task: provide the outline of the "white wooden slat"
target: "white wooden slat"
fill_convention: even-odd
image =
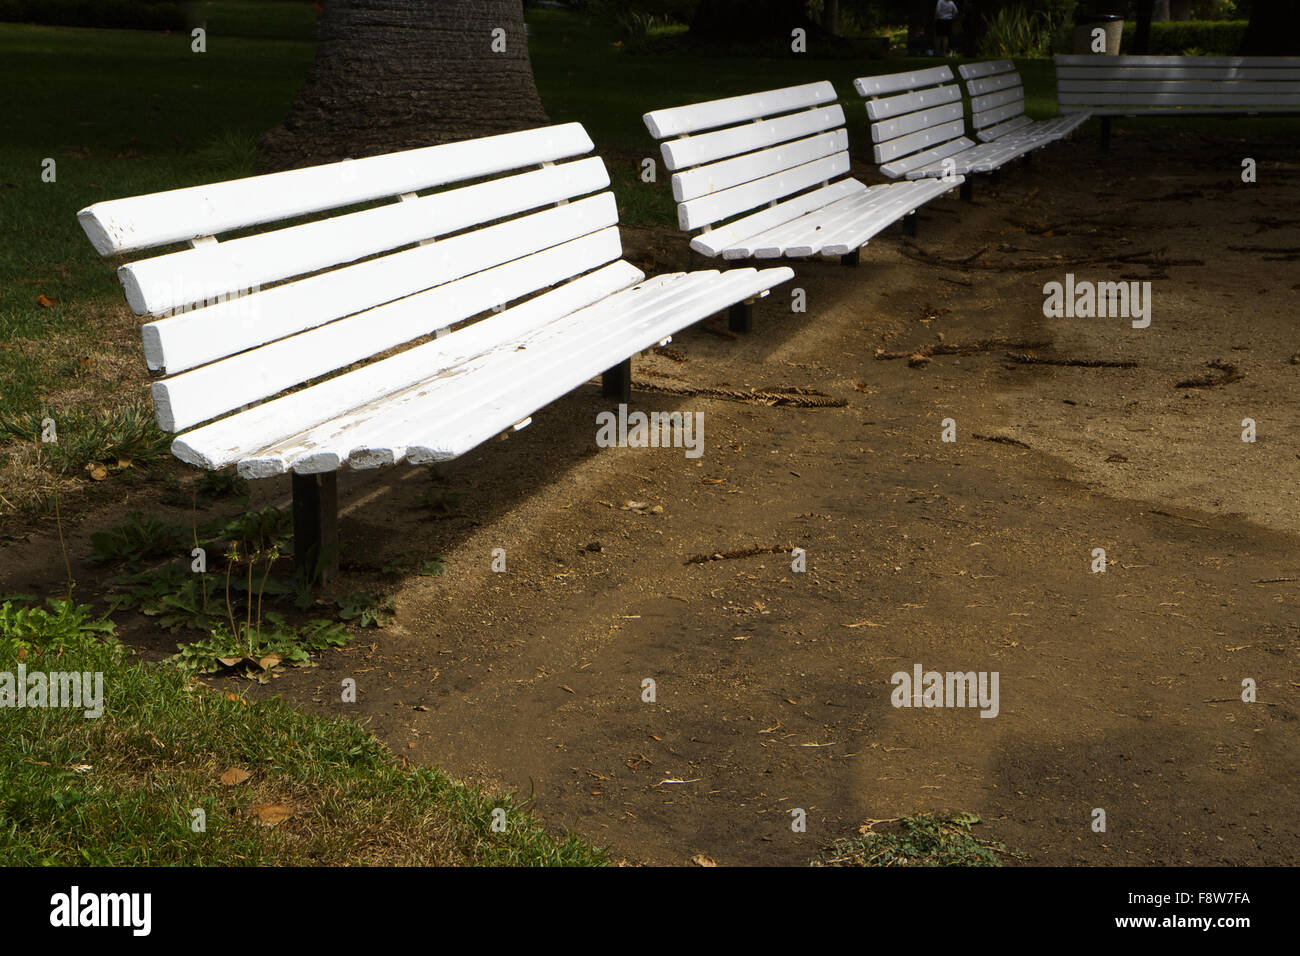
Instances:
[[[406,456],[408,444],[424,442],[426,454],[412,457],[417,462],[457,457],[625,358],[742,297],[752,296],[793,275],[788,269],[758,271],[750,269],[722,275],[715,271],[657,276],[573,314],[569,314],[486,349],[457,365],[457,375],[434,377],[268,448],[257,460],[307,473],[334,470],[345,463],[361,469],[396,463]]]
[[[919,183],[900,181],[872,187],[867,191],[825,207],[786,226],[753,238],[749,242],[756,258],[768,258],[783,255],[806,257],[820,254],[843,255],[860,248],[870,239],[920,205],[951,187],[934,188],[930,182]]]
[[[491,226],[427,246],[420,246],[233,300],[148,323],[141,329],[149,368],[182,371],[325,324],[483,268],[494,266],[551,244],[616,224],[617,210],[612,194],[602,194]]]
[[[518,327],[514,337],[482,343],[471,353],[462,348],[453,365],[438,366],[415,383],[305,431],[290,435],[242,461],[241,473],[281,473],[291,469],[303,474],[333,471],[348,464],[358,469],[399,463],[414,433],[442,427],[464,415],[482,421],[484,406],[495,390],[510,393],[533,403],[508,424],[483,433],[488,439],[546,404],[527,372],[538,361],[549,368],[552,380],[569,367],[582,363],[582,353],[594,337],[616,334],[624,316],[613,316],[606,306],[612,299],[605,297],[576,314],[589,315],[598,308],[605,322],[580,323],[572,313]],[[672,282],[679,274],[657,276],[638,283],[637,287],[659,288]],[[577,385],[628,356],[623,355],[603,366],[589,369]]]
[[[790,141],[844,125],[845,117],[839,103],[827,106],[727,129],[687,137],[662,143],[661,150],[667,168],[674,171]]]
[[[971,109],[973,115],[977,115],[981,112],[1014,103],[1023,105],[1023,89],[1018,87],[971,98]]]
[[[951,70],[946,65],[914,71],[876,76],[861,77],[854,80],[854,88],[861,97],[876,96],[948,82],[954,78]]]
[[[965,64],[958,67],[958,71],[961,77],[967,80],[976,79],[996,74],[1009,72],[1016,69],[1012,60],[1003,60],[987,61]]]
[[[954,85],[942,86],[869,101],[865,104],[868,116],[872,121],[887,119],[918,110],[962,100],[960,89]]]
[[[877,163],[884,163],[912,153],[921,151],[964,136],[964,124],[959,120],[945,123],[875,145],[873,149],[874,157]]]
[[[908,191],[889,196],[884,204],[869,211],[870,215],[842,229],[840,238],[824,245],[821,252],[832,255],[844,255],[858,249],[886,228],[916,210],[926,203],[960,186],[964,181],[964,177],[959,176],[950,182],[934,179],[915,181],[901,181],[890,184],[890,188],[909,187]]]
[[[97,251],[104,255],[216,235],[234,229],[406,193],[588,153],[594,146],[580,124],[571,123],[236,180],[96,203],[78,213],[79,221]]]
[[[785,267],[761,270],[737,269],[717,277],[696,273],[688,274],[674,284],[687,286],[687,296],[679,298],[670,306],[652,302],[649,320],[639,323],[621,339],[616,336],[605,341],[609,350],[587,362],[607,367],[611,356],[627,355],[651,346],[662,337],[709,316],[733,302],[765,294],[768,289],[793,278],[793,271]],[[407,458],[414,465],[457,457],[477,444],[478,424],[450,435],[443,434],[431,439],[418,439],[408,447]],[[510,418],[518,406],[509,404],[515,397],[498,391],[496,400],[484,412],[497,415],[491,424]],[[629,307],[638,309],[639,303],[633,301]],[[635,300],[636,292],[630,292],[626,295]],[[550,386],[552,392],[562,383]],[[494,403],[500,403],[500,407],[493,409]]]
[[[916,153],[891,163],[882,164],[880,168],[885,175],[895,178],[911,174],[915,170],[924,168],[947,158],[953,157],[976,145],[966,138],[962,138],[950,140],[922,153]],[[965,175],[967,171],[959,163],[953,171],[957,175]]]
[[[865,192],[868,187],[856,180],[847,177],[824,188],[805,193],[697,236],[691,242],[691,248],[705,256],[714,257],[756,235],[790,221],[813,210],[855,194]]]
[[[827,80],[803,85],[767,91],[655,111],[645,114],[643,119],[654,139],[662,139],[738,123],[761,117],[769,117],[813,106],[834,102],[837,98],[833,87]]]
[[[1099,65],[1096,55],[1059,54],[1054,56],[1054,62],[1058,67],[1093,66],[1104,66],[1109,68],[1129,66],[1161,66],[1184,67],[1194,66],[1213,67],[1245,67],[1300,68],[1300,56],[1236,56],[1224,57],[1127,55],[1108,57]]]
[[[1019,99],[1006,105],[992,109],[985,110],[972,116],[972,127],[977,130],[1008,119],[1023,115],[1023,103]]]
[[[846,224],[866,214],[864,210],[879,202],[881,193],[897,184],[872,187],[851,195],[847,198],[821,207],[791,221],[749,238],[741,246],[728,249],[723,258],[778,258],[783,256],[804,257],[815,254],[826,242],[835,241]]]
[[[1217,93],[1259,97],[1261,101],[1268,101],[1275,94],[1300,94],[1300,83],[1220,81],[1203,82],[1159,79],[1154,78],[1148,81],[1130,80],[1115,81],[1086,79],[1058,81],[1058,89],[1063,92],[1096,93],[1124,92],[1129,93],[1156,93],[1187,94],[1190,98],[1200,94]]]
[[[159,426],[168,431],[181,430],[407,342],[448,325],[618,258],[621,252],[617,228],[612,227],[349,317],[191,371],[152,385]]]
[[[1056,79],[1132,80],[1156,79],[1212,81],[1216,80],[1233,81],[1300,81],[1300,67],[1289,69],[1275,69],[1220,67],[1196,67],[1192,66],[1166,67],[1135,66],[1127,67],[1086,66],[1057,68]]]
[[[379,415],[364,435],[351,436],[347,462],[355,468],[376,467],[399,459],[409,451],[412,464],[457,457],[498,431],[497,423],[522,408],[525,415],[550,402],[631,355],[707,315],[689,315],[687,309],[711,284],[729,285],[731,289],[715,289],[721,299],[736,300],[735,286],[715,271],[660,276],[622,292],[578,314],[565,317],[526,340],[523,354],[489,355],[472,372],[470,386],[487,397],[470,410],[455,392],[464,385],[455,382],[449,394],[436,385],[432,390],[415,389],[414,402],[400,413]],[[296,462],[295,469],[319,467],[319,459]],[[646,334],[653,327],[657,336]]]
[[[118,273],[130,305],[137,314],[158,314],[235,291],[253,289],[289,277],[302,275],[378,253],[603,189],[610,181],[602,159],[592,157],[375,208],[148,259],[122,267]]]
[[[841,152],[813,162],[681,204],[678,208],[680,227],[688,231],[755,208],[763,203],[786,196],[845,174],[849,171],[851,164],[847,153]]]
[[[279,397],[182,435],[173,442],[172,451],[181,461],[213,471],[247,459],[251,464],[240,468],[245,477],[256,478],[282,473],[284,467],[261,471],[254,462],[258,451],[289,436],[343,415],[353,409],[424,380],[439,369],[452,368],[475,355],[532,327],[585,307],[644,279],[643,272],[621,260],[502,312],[490,322],[478,323],[302,390]]]
[[[1014,118],[998,125],[986,127],[979,130],[979,138],[984,141],[992,141],[1034,125],[1032,120],[1027,116],[1020,114]]]
[[[671,181],[674,198],[679,202],[689,201],[792,168],[846,150],[848,146],[847,130],[839,129],[812,137],[703,166],[698,166],[688,171],[674,174]]]
[[[883,142],[925,129],[963,118],[963,110],[960,101],[946,105],[904,114],[893,119],[877,121],[871,125],[871,134],[873,142]]]
[[[1021,81],[1017,72],[1010,72],[970,81],[966,84],[969,93],[974,96],[995,92],[1012,87],[1021,87]]]
[[[1063,91],[1058,94],[1058,104],[1063,105],[1128,106],[1142,107],[1215,106],[1233,107],[1241,109],[1257,109],[1262,111],[1300,106],[1300,92],[1293,94],[1269,94],[1262,96],[1227,94],[1172,94],[1150,93],[1074,93]]]

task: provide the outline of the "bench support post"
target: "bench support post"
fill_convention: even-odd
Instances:
[[[918,233],[918,213],[914,210],[903,217],[903,227],[904,235],[911,237],[916,237]]]
[[[749,333],[752,328],[753,311],[751,302],[734,303],[729,309],[728,316],[728,327],[730,331],[737,333]]]
[[[961,184],[959,188],[959,196],[961,200],[970,201],[973,196],[973,183],[969,175]]]
[[[337,472],[319,474],[292,474],[292,512],[294,532],[294,551],[295,569],[309,584],[324,583],[336,575],[339,567],[337,524]]]
[[[857,267],[860,263],[861,248],[858,248],[849,253],[842,255],[840,259],[841,265],[851,267]]]
[[[999,167],[991,171],[990,176],[990,182],[994,185],[1000,184],[1001,180],[1001,168]]]
[[[631,357],[602,373],[601,379],[602,393],[604,397],[617,399],[620,404],[628,405],[631,401],[631,388],[632,370]]]
[[[1101,117],[1101,127],[1099,145],[1102,152],[1108,152],[1110,147],[1111,126],[1112,118],[1108,116]]]

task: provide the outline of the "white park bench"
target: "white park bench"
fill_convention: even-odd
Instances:
[[[131,308],[142,316],[146,364],[159,377],[151,388],[159,427],[178,433],[171,450],[180,460],[209,471],[234,465],[246,479],[293,473],[295,555],[301,570],[336,558],[336,470],[452,460],[495,436],[526,426],[532,413],[600,374],[606,396],[629,401],[631,357],[703,318],[762,296],[794,274],[787,268],[677,273],[649,278],[624,260],[607,170],[581,125],[567,124],[94,204],[78,214],[84,230],[102,255],[187,243],[187,248],[124,265],[117,271]],[[340,213],[248,234],[247,227],[328,211]]]
[[[894,183],[869,187],[849,175],[851,165],[844,114],[832,84],[824,81],[645,113],[644,121],[651,135],[660,141],[665,166],[673,172],[672,187],[683,231],[702,230],[689,244],[700,255],[730,260],[838,255],[845,264],[856,264],[863,244],[900,219],[909,233],[915,230],[917,208],[961,182]]]
[[[858,78],[853,82],[859,95],[868,98],[865,106],[871,123],[874,157],[883,173],[892,178],[920,179],[966,177],[973,174],[994,173],[1006,164],[1045,144],[1013,137],[977,144],[966,136],[961,91],[947,65],[908,72]],[[961,184],[961,198],[971,198],[972,182],[967,177]]]
[[[1024,86],[1012,60],[995,60],[960,65],[957,70],[964,81],[970,98],[971,127],[980,142],[1027,140],[1044,146],[1068,136],[1089,119],[1090,113],[1084,110],[1037,122],[1024,114]]]
[[[1059,55],[1055,57],[1059,109],[1067,113],[1086,111],[1102,119],[1101,146],[1108,149],[1111,121],[1115,117],[1155,116],[1160,117],[1270,115],[1300,115],[1300,57],[1109,56]]]

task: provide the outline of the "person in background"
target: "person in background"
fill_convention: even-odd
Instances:
[[[935,13],[936,52],[941,56],[948,56],[950,52],[950,41],[954,20],[958,13],[958,8],[952,0],[938,0]]]

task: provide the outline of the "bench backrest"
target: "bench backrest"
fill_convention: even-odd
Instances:
[[[672,188],[682,230],[708,229],[721,222],[849,174],[850,162],[844,113],[829,81],[802,85],[650,112],[643,119],[654,139],[669,140],[660,145],[664,163],[672,173]]]
[[[970,96],[971,126],[981,140],[990,141],[1032,124],[1024,112],[1024,91],[1020,76],[1011,59],[962,64],[958,69]]]
[[[644,277],[622,262],[616,207],[605,166],[598,157],[579,158],[594,146],[580,124],[567,124],[94,204],[78,215],[96,250],[105,255],[188,242],[191,247],[124,265],[117,271],[132,309],[150,319],[142,328],[148,368],[170,376],[152,385],[158,424],[166,431],[183,430],[408,344],[480,314],[506,336],[512,322],[549,320],[572,308],[574,296],[595,301]],[[245,235],[247,227],[321,213],[339,209],[338,214]],[[583,279],[504,313],[502,306],[578,276]],[[236,230],[238,235],[218,242],[215,236]]]
[[[1190,108],[1252,111],[1300,108],[1300,57],[1107,56],[1059,55],[1055,57],[1059,105],[1063,112],[1086,110],[1122,113],[1125,109]]]
[[[949,67],[943,66],[902,73],[858,78],[853,83],[858,94],[867,98],[866,109],[870,119],[874,158],[886,175],[897,178],[915,169],[935,163],[976,145],[966,137],[961,92]]]

